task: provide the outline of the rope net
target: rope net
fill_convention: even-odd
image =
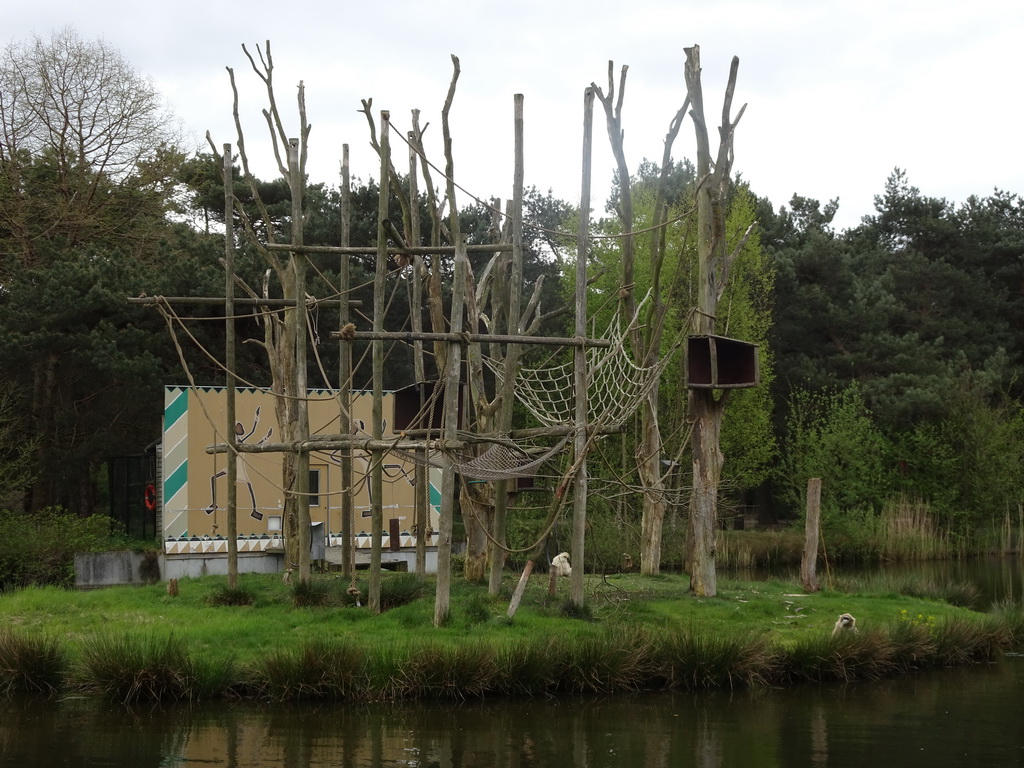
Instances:
[[[665,355],[653,365],[644,367],[635,363],[626,348],[626,337],[617,312],[602,337],[611,343],[606,347],[588,347],[585,352],[587,363],[587,420],[589,425],[618,426],[634,413],[663,371],[672,355]],[[515,393],[526,408],[545,426],[575,424],[575,366],[571,361],[557,366],[541,368],[521,368],[516,375]],[[488,359],[487,363],[500,381],[504,379],[504,367],[500,361]]]
[[[538,476],[539,470],[563,451],[571,436],[566,436],[553,446],[525,448],[520,444],[509,442],[494,443],[478,455],[470,456],[453,451],[443,451],[435,449],[420,452],[398,450],[392,452],[408,460],[438,468],[446,467],[443,454],[447,454],[452,470],[468,478],[488,481]]]

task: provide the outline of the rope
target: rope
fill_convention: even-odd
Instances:
[[[620,425],[634,413],[672,358],[681,340],[652,366],[642,366],[635,363],[626,350],[626,339],[617,311],[603,336],[612,343],[606,348],[590,347],[586,350],[587,368],[587,419],[589,424]],[[547,426],[573,424],[575,420],[575,366],[570,361],[560,365],[543,368],[521,368],[516,375],[515,395],[539,422]],[[487,364],[500,380],[504,379],[505,371],[501,361],[488,359]],[[639,306],[630,326],[634,326],[649,295]]]

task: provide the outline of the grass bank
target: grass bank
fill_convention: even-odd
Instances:
[[[990,658],[1024,639],[1024,613],[1012,607],[982,615],[952,602],[970,602],[970,589],[961,585],[846,583],[842,589],[805,595],[795,582],[721,582],[715,599],[689,597],[686,576],[595,576],[587,578],[587,616],[570,618],[564,582],[557,597],[547,596],[547,578],[535,577],[513,621],[504,616],[514,577],[510,575],[501,597],[491,599],[483,586],[455,583],[452,618],[444,628],[433,628],[432,582],[419,587],[411,575],[385,575],[391,608],[377,617],[354,605],[343,581],[321,576],[307,589],[295,589],[270,576],[243,575],[239,590],[229,593],[222,577],[181,580],[177,597],[168,596],[162,585],[79,592],[33,587],[0,596],[0,694],[89,692],[120,701],[203,699],[234,696],[276,700],[315,699],[369,700],[539,695],[794,684],[809,681],[874,679],[928,667],[969,663]],[[860,631],[833,638],[830,633],[839,613],[856,615]]]

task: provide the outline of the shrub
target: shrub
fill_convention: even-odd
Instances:
[[[78,675],[84,688],[95,691],[112,700],[124,703],[152,701],[198,701],[221,693],[229,686],[234,674],[234,661],[213,662],[191,658],[183,640],[174,637],[162,638],[153,636],[135,637],[114,637],[100,635],[82,645]]]
[[[655,641],[654,657],[658,659],[658,675],[668,687],[696,690],[724,687],[749,686],[763,682],[773,664],[774,656],[765,635],[741,635],[731,636],[700,630],[681,629],[667,632]]]
[[[51,637],[27,637],[8,629],[0,629],[0,696],[8,696],[21,693],[36,693],[51,694],[57,692],[63,683],[67,664],[64,654],[56,639]]]
[[[492,615],[491,602],[485,595],[474,593],[464,601],[457,606],[458,612],[463,618],[467,626],[472,626],[485,623],[489,621]]]
[[[392,690],[400,696],[407,698],[443,698],[461,700],[482,696],[493,689],[499,676],[492,646],[482,643],[461,643],[453,645],[429,643],[415,646],[395,672]]]
[[[425,589],[425,585],[422,579],[415,574],[407,573],[401,573],[382,579],[381,585],[381,610],[386,611],[412,602],[421,597]]]
[[[225,585],[221,585],[213,594],[209,596],[208,601],[211,605],[218,606],[246,606],[255,604],[255,596],[252,591],[241,587],[231,588]]]
[[[327,582],[311,579],[306,580],[298,579],[291,587],[292,604],[296,607],[322,607],[330,604],[332,597],[330,588]]]
[[[279,701],[303,699],[346,699],[366,692],[366,652],[352,641],[312,640],[297,648],[277,648],[266,653],[250,673],[249,685],[258,696]]]
[[[70,514],[54,506],[31,514],[0,510],[0,590],[33,585],[48,585],[69,588],[74,585],[74,554],[82,552],[105,551],[120,543],[111,534],[112,521],[108,517],[96,515],[86,518]]]

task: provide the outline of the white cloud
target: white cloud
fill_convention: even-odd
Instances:
[[[39,0],[4,10],[7,39],[21,40],[68,23],[86,39],[102,36],[157,85],[198,141],[210,129],[217,144],[235,140],[226,65],[235,68],[250,148],[264,153],[261,86],[240,49],[243,42],[253,51],[271,39],[279,101],[291,111],[297,82],[305,82],[309,118],[314,126],[310,151],[313,180],[336,183],[342,142],[350,145],[355,176],[378,177],[378,163],[367,148],[368,134],[359,99],[372,96],[374,112],[389,108],[396,130],[408,128],[410,109],[419,108],[435,142],[440,140],[440,112],[452,72],[451,53],[460,56],[462,73],[452,115],[458,179],[479,196],[507,196],[511,187],[513,94],[524,93],[527,182],[571,201],[579,196],[583,91],[593,81],[606,88],[608,61],[629,66],[624,117],[628,158],[633,167],[644,157],[659,158],[669,120],[683,101],[683,47],[700,43],[708,114],[717,116],[731,57],[741,58],[736,105],[749,104],[736,138],[736,169],[778,208],[795,193],[823,200],[840,197],[839,225],[847,227],[873,211],[872,202],[894,165],[903,167],[925,194],[961,201],[969,194],[987,195],[995,187],[1024,192],[1024,151],[1014,129],[1021,122],[1015,37],[1024,26],[1024,7],[988,0],[890,3],[877,0],[658,1],[523,0],[517,3],[393,0],[386,4],[318,1],[290,5],[254,0],[243,6],[185,0],[170,4],[106,1]],[[594,203],[600,208],[610,186],[612,164],[599,105],[595,116]],[[676,157],[691,153],[692,132],[678,139]],[[258,172],[271,175],[275,164],[267,151]]]

